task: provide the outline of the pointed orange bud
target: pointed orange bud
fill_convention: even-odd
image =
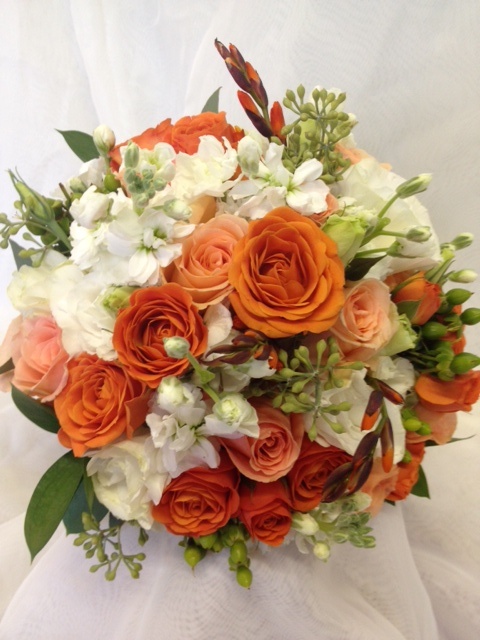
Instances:
[[[361,426],[361,430],[370,430],[375,424],[380,414],[381,408],[383,401],[383,395],[379,390],[375,390],[371,392],[364,415],[362,421]]]
[[[282,136],[281,132],[285,124],[284,114],[281,106],[279,102],[275,101],[272,106],[270,112],[270,121],[271,125],[274,135],[278,137],[282,142],[285,142],[285,136]]]
[[[403,396],[383,381],[377,379],[376,381],[384,397],[394,404],[399,405],[403,405],[405,402]]]
[[[255,104],[248,94],[238,90],[237,95],[239,100],[247,115],[257,130],[265,137],[270,138],[273,134],[268,123],[265,120],[258,110]]]

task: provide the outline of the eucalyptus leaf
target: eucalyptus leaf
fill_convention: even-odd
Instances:
[[[20,252],[24,250],[24,248],[13,240],[10,238],[9,242],[13,255],[17,269],[18,270],[22,266],[26,265],[31,267],[31,261],[29,257],[25,258],[20,256]]]
[[[212,95],[208,98],[202,110],[202,113],[208,112],[213,113],[218,113],[219,109],[219,95],[221,87],[214,91]]]
[[[57,433],[60,427],[58,420],[53,409],[49,406],[28,396],[12,385],[12,400],[21,413],[32,422],[43,429],[52,433]]]
[[[107,508],[99,502],[94,495],[90,503],[90,487],[93,490],[91,478],[85,473],[67,509],[63,518],[63,522],[66,528],[68,534],[84,532],[84,527],[82,521],[82,512],[90,513],[99,522],[103,519],[108,512]]]
[[[419,466],[418,477],[417,481],[411,491],[411,494],[420,497],[430,498],[427,480],[422,466]]]
[[[99,153],[93,141],[93,136],[83,132],[72,130],[63,131],[57,130],[64,138],[67,144],[70,148],[83,162],[87,162],[91,160],[99,157]]]
[[[48,542],[56,530],[67,510],[81,481],[87,460],[83,458],[75,458],[70,450],[52,465],[45,473],[40,480],[34,491],[27,509],[24,527],[25,538],[33,560],[38,553]]]

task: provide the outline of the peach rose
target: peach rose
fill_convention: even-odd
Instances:
[[[419,420],[425,423],[430,427],[431,431],[430,435],[420,435],[414,432],[408,434],[409,441],[414,443],[418,442],[433,441],[439,445],[449,443],[457,426],[457,417],[455,412],[439,412],[430,410],[420,403],[414,407],[414,411]]]
[[[287,477],[291,495],[293,510],[305,513],[316,507],[321,502],[323,487],[330,473],[343,464],[351,461],[352,457],[341,450],[332,446],[324,447],[315,442],[310,441],[307,435],[304,436],[299,456]]]
[[[120,311],[115,322],[113,337],[113,345],[120,361],[131,376],[138,380],[142,380],[152,388],[156,388],[164,377],[171,375],[179,376],[190,366],[186,358],[177,360],[166,355],[163,338],[179,336],[189,341],[191,353],[195,356],[201,355],[206,350],[208,331],[193,303],[191,296],[177,284],[172,283],[157,287],[149,287],[135,291],[130,298],[130,306]]]
[[[135,430],[143,424],[148,411],[149,394],[145,384],[131,378],[122,366],[114,362],[106,362],[93,355],[83,354],[72,359],[68,364],[69,377],[66,385],[54,401],[54,409],[61,427],[58,433],[59,440],[62,445],[73,450],[75,456],[80,457],[89,449],[100,448],[111,443],[121,436],[131,438]]]
[[[172,125],[171,119],[166,119],[153,128],[149,128],[141,134],[130,139],[142,149],[152,150],[158,142],[165,142],[172,145],[176,152],[183,152],[191,155],[197,152],[201,136],[210,135],[221,141],[225,137],[232,143],[237,142],[243,134],[227,123],[224,111],[217,114],[211,113],[204,113],[194,116],[185,116]],[[111,166],[114,171],[118,171],[122,161],[120,151],[120,147],[127,145],[128,140],[114,147],[110,153]]]
[[[279,410],[272,407],[264,401],[252,401],[250,402],[256,409],[260,430],[258,438],[244,436],[233,439],[222,439],[221,441],[234,465],[245,477],[261,482],[272,482],[287,474],[293,466],[299,455],[304,431],[303,417],[299,414],[286,415]]]
[[[408,496],[418,480],[419,470],[420,465],[423,459],[425,443],[410,443],[407,438],[406,447],[407,451],[411,454],[411,461],[407,463],[400,462],[398,465],[398,476],[395,488],[392,492],[388,494],[387,499],[391,501],[396,501],[403,500]]]
[[[480,395],[480,371],[469,371],[467,374],[457,375],[452,381],[443,381],[426,374],[421,374],[417,380],[415,386],[415,390],[422,405],[431,411],[442,412],[471,411],[472,405],[476,403]]]
[[[230,295],[231,304],[242,322],[248,327],[259,331],[272,338],[288,337],[303,332],[319,333],[330,328],[335,321],[343,304],[344,268],[338,257],[335,243],[319,229],[314,222],[287,207],[281,207],[271,211],[262,219],[251,222],[245,237],[241,239],[235,248],[229,273],[229,280],[235,291]]]
[[[317,225],[322,226],[326,221],[329,216],[334,212],[339,210],[339,204],[337,199],[331,193],[327,193],[326,199],[327,209],[320,213],[315,213],[308,218],[317,224]]]
[[[65,385],[68,376],[67,363],[69,356],[63,348],[61,337],[61,330],[51,316],[40,316],[29,318],[23,318],[19,316],[11,324],[2,348],[8,356],[12,358],[15,368],[10,382],[21,391],[44,402],[51,402]]]
[[[346,289],[346,297],[344,306],[338,318],[331,331],[344,355],[350,360],[367,361],[388,343],[398,328],[398,317],[395,307],[391,301],[388,287],[380,281],[373,279],[366,279]]]
[[[193,233],[184,240],[182,248],[182,255],[176,259],[164,271],[164,277],[167,282],[175,282],[191,295],[194,303],[200,309],[222,301],[232,290],[228,277],[228,273],[234,248],[237,243],[247,233],[248,224],[246,220],[230,214],[223,214],[196,228]]]
[[[186,535],[194,537],[209,535],[226,525],[231,518],[236,516],[239,506],[239,496],[237,490],[239,479],[238,474],[226,457],[217,469],[197,467],[186,471],[170,482],[164,491],[160,503],[152,508],[152,514],[154,519],[162,523],[170,533],[177,535]]]
[[[395,304],[400,306],[400,313],[403,304],[412,303],[418,305],[412,313],[406,313],[413,325],[423,325],[434,315],[441,305],[441,297],[442,291],[440,285],[432,283],[425,279],[424,272],[418,272],[397,285],[392,294],[392,299]]]
[[[196,225],[207,222],[215,216],[217,208],[215,197],[206,195],[198,198],[189,204],[191,212],[189,220],[189,223]]]
[[[360,489],[360,491],[369,495],[372,501],[366,511],[370,513],[372,516],[376,516],[379,512],[388,496],[394,491],[398,481],[399,469],[395,464],[388,473],[384,471],[381,458],[376,457],[374,461],[372,469],[366,481]]]
[[[292,515],[291,505],[286,488],[280,480],[267,484],[257,483],[254,487],[240,486],[240,508],[238,517],[245,526],[253,539],[275,547],[282,544],[291,527]]]

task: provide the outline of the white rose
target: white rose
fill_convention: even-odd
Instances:
[[[199,428],[199,432],[205,435],[213,435],[225,437],[238,437],[242,434],[256,438],[259,434],[258,418],[255,410],[251,404],[239,393],[231,393],[226,395],[215,403],[213,407],[213,414],[205,416],[205,425]]]

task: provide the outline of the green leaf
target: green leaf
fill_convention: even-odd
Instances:
[[[90,503],[90,488],[93,493],[93,487],[91,478],[85,473],[64,515],[63,520],[65,526],[68,534],[75,533],[79,533],[84,531],[82,520],[82,512],[89,512],[99,522],[103,519],[108,512],[107,508],[99,502],[93,494]]]
[[[1,367],[0,365],[0,375],[8,372],[13,370],[14,366],[12,358],[9,359],[9,360],[5,362]]]
[[[221,87],[214,91],[212,95],[207,100],[202,110],[202,113],[208,112],[213,113],[218,113],[219,107],[219,95]]]
[[[404,301],[406,302],[401,302],[397,304],[397,309],[399,314],[406,315],[409,320],[412,321],[416,314],[420,305],[421,301]]]
[[[31,262],[30,258],[25,258],[20,256],[20,252],[25,249],[13,240],[10,238],[9,242],[14,258],[17,270],[24,265],[31,266]]]
[[[369,258],[354,258],[349,264],[345,272],[346,279],[352,281],[357,281],[365,277],[369,270],[378,262],[386,256],[383,255]]]
[[[32,422],[43,429],[52,433],[57,433],[60,427],[60,425],[54,411],[51,407],[40,402],[28,396],[12,385],[12,400],[21,413]]]
[[[87,460],[83,458],[75,458],[70,450],[49,468],[42,477],[34,491],[27,509],[24,528],[25,538],[33,560],[38,553],[47,543],[55,532],[71,502],[82,478]]]
[[[427,480],[422,466],[419,466],[419,470],[417,482],[411,490],[411,494],[420,497],[430,498]]]
[[[93,141],[93,136],[90,135],[83,132],[71,130],[65,131],[57,130],[64,138],[67,144],[74,153],[84,162],[94,159],[99,157],[99,153]]]

